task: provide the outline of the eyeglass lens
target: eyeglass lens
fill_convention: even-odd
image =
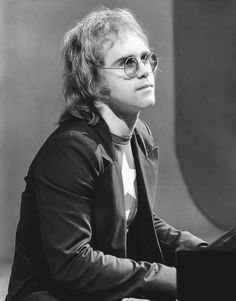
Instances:
[[[138,60],[134,57],[131,57],[127,58],[124,65],[125,73],[130,77],[135,77],[139,69],[139,65]],[[142,60],[143,64],[149,67],[150,67],[150,72],[153,72],[157,66],[157,58],[155,54],[153,53],[146,55]]]

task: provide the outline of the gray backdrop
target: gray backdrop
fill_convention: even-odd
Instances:
[[[162,72],[157,76],[157,95],[158,105],[146,111],[142,116],[149,122],[156,140],[161,149],[160,153],[159,180],[160,184],[159,195],[155,209],[159,215],[172,224],[183,229],[187,229],[206,239],[212,240],[220,234],[221,230],[217,228],[203,216],[192,200],[182,177],[175,153],[174,122],[174,102],[175,98],[174,85],[173,9],[172,0],[162,0],[104,1],[79,0],[1,0],[0,5],[0,33],[1,37],[0,50],[0,180],[0,260],[11,260],[14,247],[14,236],[19,215],[20,195],[24,187],[24,177],[34,155],[48,135],[54,128],[53,122],[57,117],[62,107],[59,56],[59,51],[63,34],[74,25],[78,17],[82,17],[95,6],[102,4],[111,7],[128,7],[133,9],[148,31],[151,46],[155,48],[160,58]]]

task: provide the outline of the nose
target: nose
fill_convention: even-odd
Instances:
[[[143,61],[139,61],[139,70],[138,68],[137,78],[141,78],[146,77],[144,78],[149,77],[147,76],[151,73],[150,69],[150,66],[148,64],[144,64],[144,62]]]

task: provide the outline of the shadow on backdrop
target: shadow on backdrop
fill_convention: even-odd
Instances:
[[[175,113],[176,121],[176,148],[183,175],[193,200],[206,217],[222,229],[227,229],[235,225],[236,220],[236,108],[236,1],[223,0],[215,1],[194,1],[180,0],[174,2],[174,22],[176,105]]]

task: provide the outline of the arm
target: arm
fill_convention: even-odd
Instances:
[[[207,244],[205,241],[196,236],[195,236],[189,232],[185,231],[181,231],[168,224],[168,223],[158,217],[157,215],[153,214],[153,219],[154,227],[162,249],[164,257],[165,257],[168,265],[175,265],[175,250],[179,247],[188,249],[200,246],[206,246]]]
[[[157,216],[157,215],[153,214],[153,220],[154,228],[160,244],[165,260],[168,265],[175,265],[175,251],[178,247],[185,248],[190,248],[202,245],[206,246],[207,244],[206,242],[199,238],[186,231],[181,231],[175,228]],[[142,123],[145,127],[146,135],[148,134],[148,141],[154,144],[153,136],[150,129],[146,123],[142,121]]]
[[[161,294],[168,296],[176,296],[176,273],[175,269],[156,263],[138,262],[125,258],[118,258],[110,254],[105,254],[100,250],[93,249],[93,212],[94,208],[93,197],[95,182],[101,171],[101,164],[96,154],[93,141],[88,142],[81,134],[67,133],[53,139],[54,140],[40,156],[35,172],[36,184],[36,193],[43,247],[54,279],[61,286],[76,293],[95,294],[109,300],[114,300],[130,296],[140,296],[155,297]]]

